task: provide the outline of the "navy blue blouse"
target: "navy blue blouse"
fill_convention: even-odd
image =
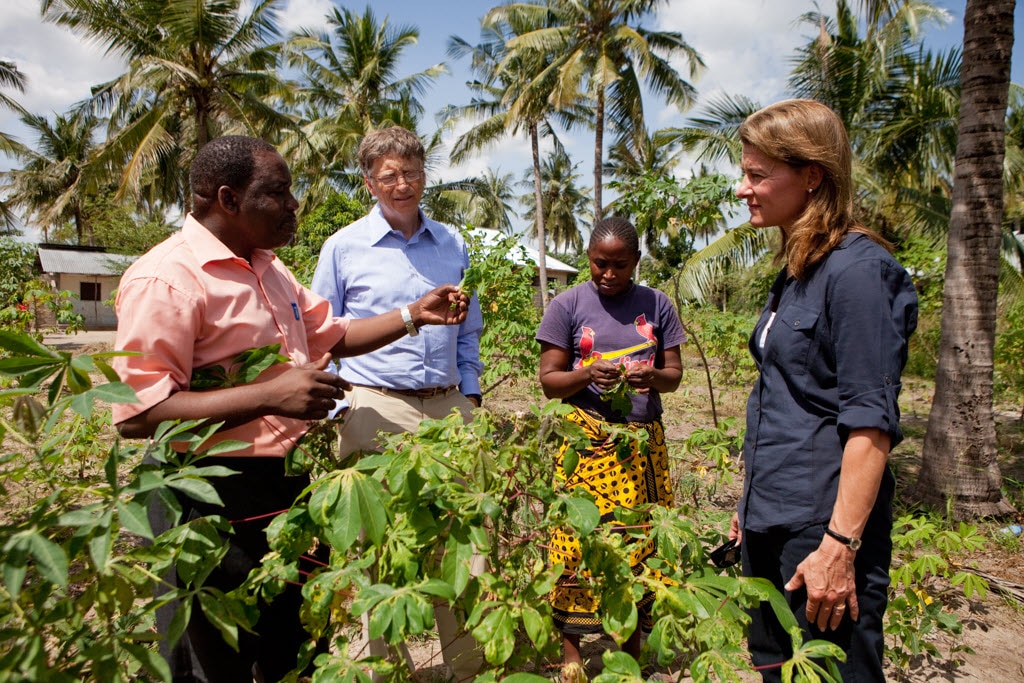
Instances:
[[[757,532],[781,529],[795,531],[830,520],[836,497],[843,450],[851,429],[876,428],[888,433],[893,447],[900,441],[898,398],[909,338],[916,327],[918,307],[916,292],[908,272],[882,247],[861,233],[852,233],[800,282],[780,272],[748,345],[760,372],[748,401],[744,448],[745,487],[738,507],[742,528]],[[891,486],[892,473],[887,473],[887,486]]]

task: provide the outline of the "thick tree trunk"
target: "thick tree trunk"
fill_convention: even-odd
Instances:
[[[602,194],[603,166],[603,141],[605,118],[605,91],[600,85],[597,89],[597,95],[595,123],[594,177],[594,207],[593,226],[597,224],[603,217]]]
[[[546,261],[546,239],[545,220],[542,195],[542,180],[539,147],[539,138],[538,125],[534,122],[530,127],[531,142],[534,168],[536,213],[536,227],[538,247],[538,274],[541,306],[542,314],[546,309],[548,298],[548,291]]]
[[[965,32],[961,74],[962,89],[951,220],[948,239],[948,255],[944,289],[940,347],[934,400],[925,437],[922,466],[915,493],[921,501],[950,510],[955,518],[997,516],[1013,511],[1002,495],[997,454],[992,392],[994,343],[1003,204],[1003,164],[1005,148],[1005,121],[1009,83],[1015,0],[968,0],[965,15]]]

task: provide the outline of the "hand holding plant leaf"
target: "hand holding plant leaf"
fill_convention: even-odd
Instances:
[[[609,402],[612,410],[623,416],[628,416],[632,409],[632,401],[631,396],[636,392],[629,384],[626,377],[626,369],[625,365],[620,363],[618,367],[620,377],[611,389],[604,391],[601,396],[602,400]]]

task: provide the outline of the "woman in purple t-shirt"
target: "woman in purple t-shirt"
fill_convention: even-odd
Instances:
[[[568,418],[581,426],[597,447],[579,454],[579,465],[564,484],[568,487],[584,487],[591,493],[604,518],[610,518],[616,507],[634,509],[653,504],[671,506],[673,498],[663,426],[660,394],[676,390],[682,377],[680,345],[686,340],[682,325],[672,304],[662,292],[633,283],[631,277],[640,259],[639,240],[635,227],[625,218],[613,217],[600,221],[594,228],[587,248],[592,279],[559,295],[549,305],[536,336],[541,345],[540,379],[546,397],[562,399],[576,408]],[[560,531],[553,535],[549,557],[551,564],[563,563],[566,569],[550,597],[556,626],[563,632],[564,662],[563,680],[572,680],[581,674],[580,635],[602,632],[598,600],[577,577],[580,552],[576,536]],[[649,438],[646,453],[635,447],[626,462],[620,461],[618,444],[609,441],[609,422],[647,431]],[[636,658],[639,654],[641,632],[652,628],[649,610],[654,595],[648,593],[638,604],[641,622],[623,648]],[[636,575],[654,550],[654,540],[630,537],[625,538],[631,549],[630,561]],[[561,452],[555,467],[559,477],[564,476]],[[626,392],[615,390],[621,379],[629,386]]]

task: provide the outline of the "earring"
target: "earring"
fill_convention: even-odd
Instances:
[[[808,194],[809,194],[813,193],[814,189],[815,188],[808,188],[807,190]]]

